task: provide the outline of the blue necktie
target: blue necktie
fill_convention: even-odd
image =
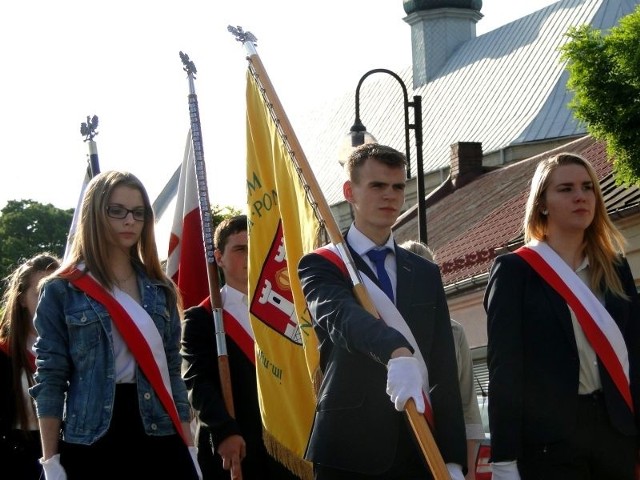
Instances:
[[[387,248],[383,248],[385,249],[371,250],[365,253],[375,265],[378,279],[382,289],[389,298],[394,302],[393,290],[390,278],[385,268],[385,259],[390,250]]]

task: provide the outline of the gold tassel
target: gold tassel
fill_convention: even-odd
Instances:
[[[289,470],[303,480],[313,480],[313,471],[311,463],[299,457],[283,445],[273,436],[270,433],[263,429],[263,439],[268,453]]]

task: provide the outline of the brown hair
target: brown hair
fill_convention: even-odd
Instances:
[[[32,376],[32,366],[26,349],[29,335],[32,329],[33,319],[27,309],[20,302],[22,296],[32,285],[34,275],[38,273],[52,273],[59,265],[59,259],[51,253],[43,252],[25,261],[16,268],[5,280],[7,287],[4,293],[0,315],[0,342],[7,347],[11,357],[12,381],[12,387],[16,408],[16,416],[21,426],[25,427],[28,421],[27,408],[34,408],[24,400],[22,384],[22,374],[26,371],[29,387],[34,384]]]
[[[350,180],[357,183],[359,170],[368,159],[374,159],[392,168],[406,168],[407,164],[407,160],[405,155],[391,147],[375,143],[366,143],[357,147],[349,156],[344,166],[345,172]]]
[[[214,234],[214,247],[223,253],[230,236],[247,230],[248,226],[247,215],[237,215],[225,219],[220,222],[216,228]]]

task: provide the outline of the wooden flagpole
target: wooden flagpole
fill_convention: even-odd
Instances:
[[[326,229],[331,242],[338,250],[346,266],[354,286],[354,293],[361,305],[370,313],[376,317],[380,318],[367,290],[362,281],[346,243],[304,153],[256,50],[254,44],[257,40],[252,33],[243,31],[242,27],[235,27],[229,26],[228,30],[244,45],[252,73],[262,87],[263,95],[269,107],[275,123],[278,127],[283,140],[289,147],[289,155],[306,189],[311,202],[318,215],[320,222]],[[423,415],[418,413],[414,400],[410,398],[406,404],[405,411],[417,441],[435,480],[449,480],[450,476],[436,444],[432,433]]]
[[[212,218],[208,192],[198,102],[194,84],[194,79],[197,72],[195,65],[184,52],[180,52],[180,57],[184,66],[183,70],[187,72],[189,83],[189,94],[188,99],[193,147],[194,151],[199,207],[205,251],[210,298],[214,322],[218,359],[219,373],[223,397],[227,411],[231,417],[235,417],[235,413],[225,333],[224,328],[222,304],[219,283],[219,275],[218,268],[214,255]]]

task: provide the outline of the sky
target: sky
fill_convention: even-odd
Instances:
[[[296,117],[355,88],[360,77],[371,68],[385,68],[397,71],[411,64],[410,26],[406,22],[401,0],[325,0],[313,3],[302,0],[117,0],[103,1],[57,0],[6,0],[0,7],[0,57],[4,63],[0,86],[0,211],[9,200],[33,200],[65,209],[76,207],[89,149],[79,128],[89,115],[100,118],[96,140],[101,170],[129,170],[143,181],[153,202],[182,160],[189,126],[187,78],[178,52],[187,53],[198,69],[195,84],[199,107],[210,204],[245,209],[245,92],[247,63],[243,46],[226,30],[229,25],[242,27],[257,37],[257,51],[295,131]],[[482,18],[476,26],[477,36],[553,3],[558,0],[483,0]]]

